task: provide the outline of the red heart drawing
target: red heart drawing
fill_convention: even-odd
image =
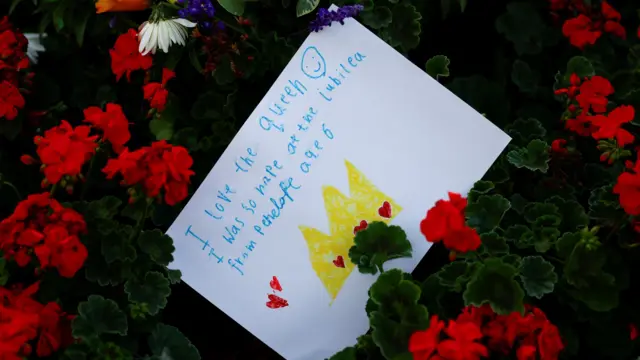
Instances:
[[[270,282],[270,287],[274,290],[282,292],[282,287],[278,280],[276,276],[273,276],[272,280]]]
[[[383,205],[378,209],[378,214],[382,217],[386,218],[390,218],[392,214],[391,207],[390,203],[388,201],[384,201]]]
[[[335,260],[333,260],[333,264],[337,267],[341,268],[345,268],[344,260],[342,256],[340,255],[339,254]]]
[[[289,306],[288,301],[274,294],[268,294],[269,301],[266,304],[267,307],[272,309],[276,309]]]
[[[354,227],[354,235],[358,232],[367,228],[368,226],[368,225],[367,221],[363,220],[361,220],[360,224]]]

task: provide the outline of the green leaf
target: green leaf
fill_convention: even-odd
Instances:
[[[474,185],[467,195],[467,199],[469,203],[473,203],[477,202],[477,199],[482,195],[487,194],[492,191],[495,187],[494,183],[490,181],[478,180]]]
[[[351,347],[347,347],[330,357],[329,360],[357,360],[356,355],[356,348],[352,346]]]
[[[482,246],[481,249],[482,252],[490,255],[494,255],[505,254],[509,253],[509,247],[504,237],[501,236],[497,233],[492,231],[481,235]]]
[[[470,278],[471,274],[468,273],[471,268],[467,262],[463,261],[455,261],[446,265],[439,270],[435,275],[438,278],[441,285],[451,289],[456,292],[461,292]]]
[[[155,137],[156,140],[169,140],[172,138],[174,130],[174,124],[171,118],[167,118],[161,115],[153,118],[149,123],[149,128],[151,132]]]
[[[243,15],[245,7],[245,0],[218,0],[218,3],[227,11],[232,14],[236,16],[240,16]]]
[[[101,237],[101,251],[107,263],[110,264],[117,260],[124,261],[129,261],[133,262],[137,256],[136,250],[133,246],[130,239],[132,230],[131,226],[119,226],[119,227],[102,236]]]
[[[558,213],[562,220],[561,221],[559,229],[562,231],[574,231],[580,228],[588,226],[589,219],[583,206],[575,200],[567,200],[558,196],[554,196],[546,200],[547,203],[553,204],[558,208]]]
[[[521,265],[520,278],[528,295],[539,299],[543,297],[543,295],[553,292],[555,283],[557,282],[558,278],[553,265],[540,256],[529,256],[523,258]]]
[[[488,258],[474,275],[468,284],[463,296],[465,305],[471,305],[480,306],[486,303],[490,304],[495,313],[505,315],[517,311],[521,313],[525,310],[523,305],[524,292],[518,283],[515,279],[517,272],[516,268],[511,265],[507,264],[496,258]]]
[[[173,253],[175,249],[172,238],[157,229],[149,231],[143,231],[138,238],[138,244],[141,250],[148,255],[158,264],[162,266],[166,266],[173,261]]]
[[[118,212],[119,207],[122,205],[122,201],[114,196],[103,196],[101,199],[89,202],[74,202],[72,204],[76,210],[82,212],[86,219],[100,219],[109,220],[113,218]],[[82,208],[78,208],[77,206],[82,206]]]
[[[64,18],[64,14],[68,11],[70,11],[69,6],[71,5],[71,1],[59,1],[52,14],[53,18],[53,23],[55,28],[58,32],[62,30],[65,25]]]
[[[195,346],[175,327],[159,323],[150,336],[148,340],[149,347],[152,353],[157,356],[162,360],[200,360],[201,358],[199,353]]]
[[[296,6],[296,15],[299,17],[303,16],[312,12],[316,9],[320,2],[320,0],[298,0]]]
[[[82,47],[84,40],[85,33],[87,24],[93,13],[92,9],[88,7],[78,7],[78,9],[82,9],[83,13],[80,15],[74,14],[74,20],[77,19],[73,24],[73,28],[77,44]]]
[[[446,77],[450,76],[450,72],[449,68],[450,62],[449,58],[444,55],[436,55],[428,60],[425,65],[425,71],[432,77],[437,80],[441,77]]]
[[[393,269],[380,275],[369,291],[371,301],[377,305],[377,309],[369,314],[370,324],[372,328],[372,339],[387,359],[403,356],[407,353],[409,336],[416,330],[427,328],[429,320],[429,315],[426,307],[417,303],[421,296],[421,288],[412,282],[410,274],[405,273],[398,269]]]
[[[223,96],[219,94],[212,92],[205,92],[199,96],[193,104],[191,110],[191,117],[197,120],[206,120],[219,119],[223,118],[222,114],[215,106],[223,101]]]
[[[378,270],[383,271],[383,264],[389,260],[406,257],[411,257],[412,253],[412,247],[405,232],[401,227],[394,225],[390,226],[383,222],[376,221],[369,224],[366,229],[357,233],[354,239],[354,244],[349,251],[349,257],[353,263],[357,265],[360,272],[367,274],[376,274]]]
[[[155,315],[167,305],[167,298],[171,292],[169,285],[169,280],[160,273],[155,271],[151,271],[146,273],[143,280],[130,279],[124,284],[124,289],[128,296],[129,301],[136,304],[146,304],[149,315]]]
[[[504,235],[505,239],[514,243],[517,247],[522,249],[527,248],[533,246],[533,241],[534,235],[533,231],[526,226],[521,224],[517,224],[511,226],[506,230]]]
[[[530,141],[526,148],[521,148],[511,151],[506,155],[509,162],[518,168],[526,168],[532,171],[536,171],[537,170],[541,172],[546,173],[549,167],[548,162],[550,161],[549,152],[549,147],[546,142],[537,139]]]
[[[182,274],[180,270],[174,269],[166,269],[167,275],[167,277],[172,285],[180,283]]]
[[[527,201],[522,195],[518,193],[514,193],[510,198],[511,208],[519,214],[522,215],[524,212],[525,207],[528,203],[528,199]]]
[[[500,223],[505,213],[510,207],[509,201],[501,195],[496,194],[492,195],[483,195],[478,198],[476,202],[467,205],[466,209],[467,223],[470,226],[476,229],[480,234],[494,230]]]
[[[544,203],[534,202],[527,205],[524,210],[524,218],[531,224],[535,226],[557,226],[561,223],[562,218],[559,212],[558,206],[552,203]]]
[[[558,240],[556,244],[556,252],[560,258],[565,259],[569,257],[573,251],[577,243],[581,240],[582,236],[581,237],[581,232],[575,232],[571,233],[564,233]]]
[[[597,188],[592,190],[588,201],[589,205],[589,217],[607,226],[612,226],[626,216],[624,212],[620,207],[619,199],[617,195],[613,193],[613,185],[612,184]]]
[[[218,85],[226,85],[232,83],[236,78],[231,66],[231,59],[229,55],[223,55],[220,60],[216,68],[213,72],[213,76],[215,80]]]
[[[399,48],[406,52],[417,47],[420,42],[421,24],[422,15],[417,11],[416,7],[408,3],[403,2],[394,6],[392,10],[392,23],[387,27],[382,29],[380,33],[381,37],[392,47]]]
[[[520,268],[522,259],[519,255],[513,254],[509,254],[501,257],[499,258],[506,264],[508,264],[516,268]]]
[[[581,78],[594,76],[595,72],[594,68],[590,61],[586,57],[580,56],[575,56],[570,59],[567,64],[567,67],[564,79],[567,83],[569,81],[570,77],[574,73]]]
[[[523,2],[512,2],[507,5],[507,12],[498,17],[496,21],[496,30],[503,35],[514,44],[516,52],[520,55],[527,54],[539,54],[547,43],[545,38],[545,34],[548,30],[538,11],[531,4]]]
[[[378,306],[378,310],[387,315],[395,315],[399,309],[398,305],[406,305],[417,304],[421,294],[421,288],[411,280],[411,275],[398,269],[392,269],[382,273],[372,285],[369,291],[370,299]]]
[[[12,2],[9,8],[8,15],[11,15],[15,9],[23,0],[12,0]]]
[[[128,204],[122,209],[121,214],[122,216],[127,217],[137,222],[142,220],[145,215],[145,210],[148,205],[147,200],[141,199],[133,203]]]
[[[546,130],[540,121],[534,118],[530,118],[524,119],[520,118],[505,127],[506,132],[511,136],[513,140],[512,143],[522,146],[529,144],[531,140],[542,138],[546,135]]]
[[[175,133],[173,137],[172,144],[182,146],[190,151],[194,151],[198,150],[199,146],[198,137],[198,133],[196,129],[192,127],[188,127],[182,129]]]
[[[561,215],[557,206],[551,203],[539,203],[529,203],[524,210],[524,217],[532,226],[533,233],[528,235],[525,242],[517,244],[520,248],[525,248],[533,245],[538,252],[545,252],[549,250],[555,241],[560,235],[558,228],[562,220]]]
[[[380,29],[388,26],[392,21],[392,12],[388,7],[384,6],[376,6],[370,10],[366,10],[361,12],[360,17],[364,24],[374,29]]]
[[[128,329],[127,316],[119,308],[116,302],[98,295],[90,295],[87,301],[81,302],[78,307],[78,315],[72,320],[72,333],[74,338],[78,338],[88,343],[94,342],[101,334],[115,334],[125,336]]]
[[[539,79],[539,74],[530,68],[530,66],[525,62],[519,59],[516,59],[513,64],[511,74],[511,79],[518,87],[522,92],[531,94],[535,93],[538,87]]]

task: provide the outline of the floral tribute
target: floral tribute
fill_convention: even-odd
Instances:
[[[45,359],[164,359],[271,358],[270,349],[243,345],[254,341],[252,334],[236,332],[212,349],[208,338],[191,343],[183,333],[197,335],[202,329],[182,320],[203,317],[194,299],[179,286],[181,272],[169,268],[176,245],[164,232],[309,33],[332,31],[353,17],[447,88],[513,138],[492,168],[470,188],[430,188],[415,196],[424,211],[409,230],[396,226],[390,202],[378,204],[376,220],[354,218],[352,249],[331,259],[337,270],[357,268],[365,276],[373,276],[365,309],[371,328],[352,345],[336,353],[330,360],[390,359],[443,360],[507,359],[530,360],[583,359],[634,359],[640,356],[637,265],[640,261],[640,5],[632,1],[580,0],[509,0],[486,7],[480,1],[340,0],[337,8],[318,8],[320,1],[164,0],[27,1],[0,1],[0,261],[0,360]],[[259,307],[279,312],[290,311],[287,288],[274,276]],[[416,243],[431,250],[412,274],[394,268],[390,260],[411,257]],[[216,318],[207,320],[226,329],[231,319]],[[180,314],[162,314],[170,300]]]

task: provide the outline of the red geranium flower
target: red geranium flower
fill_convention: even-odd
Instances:
[[[0,118],[4,117],[4,118],[8,120],[12,120],[16,118],[18,114],[18,109],[22,109],[25,105],[25,101],[22,95],[16,87],[9,82],[3,80],[0,84]]]
[[[449,321],[448,325],[444,332],[451,338],[441,341],[437,348],[439,355],[445,359],[452,360],[478,360],[481,356],[488,357],[488,351],[485,346],[478,342],[483,336],[482,332],[476,324],[469,322],[458,323],[454,321]]]
[[[635,138],[631,133],[626,130],[621,128],[621,125],[629,122],[633,120],[635,116],[635,112],[633,107],[624,105],[618,107],[609,113],[607,116],[601,115],[592,116],[591,119],[592,124],[599,128],[598,130],[592,133],[593,139],[616,139],[618,146],[623,147],[634,142]]]
[[[150,102],[151,108],[155,109],[160,112],[164,110],[168,96],[168,92],[165,88],[166,83],[176,75],[171,69],[163,68],[162,77],[162,83],[155,82],[151,82],[147,84],[143,87],[144,98]]]
[[[606,78],[596,75],[585,81],[579,86],[579,93],[576,97],[577,102],[583,110],[587,112],[591,111],[594,113],[603,113],[607,111],[608,96],[614,93],[614,89],[610,82]]]
[[[413,354],[413,360],[427,360],[432,359],[431,355],[435,352],[440,341],[440,335],[445,326],[444,322],[440,321],[437,315],[433,315],[430,320],[430,325],[426,330],[416,331],[412,334],[409,340],[408,350]]]
[[[87,255],[87,250],[78,238],[79,234],[86,233],[86,224],[82,216],[73,209],[65,208],[47,193],[32,195],[17,205],[12,215],[0,222],[0,248],[6,256],[14,259],[18,265],[24,267],[32,260],[33,252],[38,259],[42,268],[56,267],[61,276],[71,278],[82,266]]]
[[[137,31],[133,29],[129,29],[127,33],[120,35],[114,44],[114,48],[110,50],[112,72],[116,75],[116,80],[119,81],[123,74],[126,74],[127,80],[130,81],[130,75],[132,71],[139,70],[148,70],[152,65],[152,57],[148,55],[143,55],[139,52],[138,47]]]
[[[628,161],[627,166],[630,171],[621,173],[618,177],[615,185],[613,188],[613,193],[618,194],[620,204],[627,214],[635,216],[640,215],[640,153],[637,154],[638,158],[635,163]]]
[[[97,146],[96,142],[97,136],[89,136],[90,126],[78,126],[73,129],[67,121],[62,120],[61,124],[44,132],[44,137],[36,136],[34,141],[37,146],[36,151],[43,166],[43,171],[48,184],[57,184],[64,176],[75,177],[81,173],[82,167],[94,154]]]
[[[129,130],[129,122],[125,116],[120,105],[111,103],[107,103],[105,111],[95,106],[85,109],[84,112],[85,121],[90,123],[95,127],[103,132],[103,140],[109,141],[115,153],[121,153],[125,147],[124,145],[129,141],[131,136]]]
[[[438,242],[442,240],[446,248],[454,251],[463,253],[469,251],[476,250],[481,244],[480,238],[475,229],[466,226],[465,222],[464,211],[468,201],[459,194],[449,192],[450,201],[438,200],[433,208],[428,211],[425,218],[421,221],[420,226],[421,231],[425,237],[429,242]]]
[[[103,170],[109,180],[118,174],[122,174],[124,185],[128,186],[141,185],[147,197],[156,198],[163,189],[166,204],[173,205],[187,197],[190,178],[194,173],[190,168],[193,162],[192,158],[184,147],[172,145],[163,140],[154,143],[149,147],[144,147],[135,151],[131,152],[126,149],[121,153],[117,159],[110,159]]]

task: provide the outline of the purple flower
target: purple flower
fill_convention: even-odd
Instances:
[[[363,9],[363,5],[348,5],[342,7],[337,10],[329,10],[325,8],[320,8],[316,15],[316,19],[312,20],[309,25],[310,31],[317,32],[321,30],[325,27],[331,26],[332,22],[338,22],[343,25],[345,19],[357,16]]]
[[[179,0],[178,2],[186,5],[186,7],[178,11],[179,17],[183,18],[200,23],[204,28],[211,28],[211,21],[215,14],[215,9],[211,1],[212,0]]]

